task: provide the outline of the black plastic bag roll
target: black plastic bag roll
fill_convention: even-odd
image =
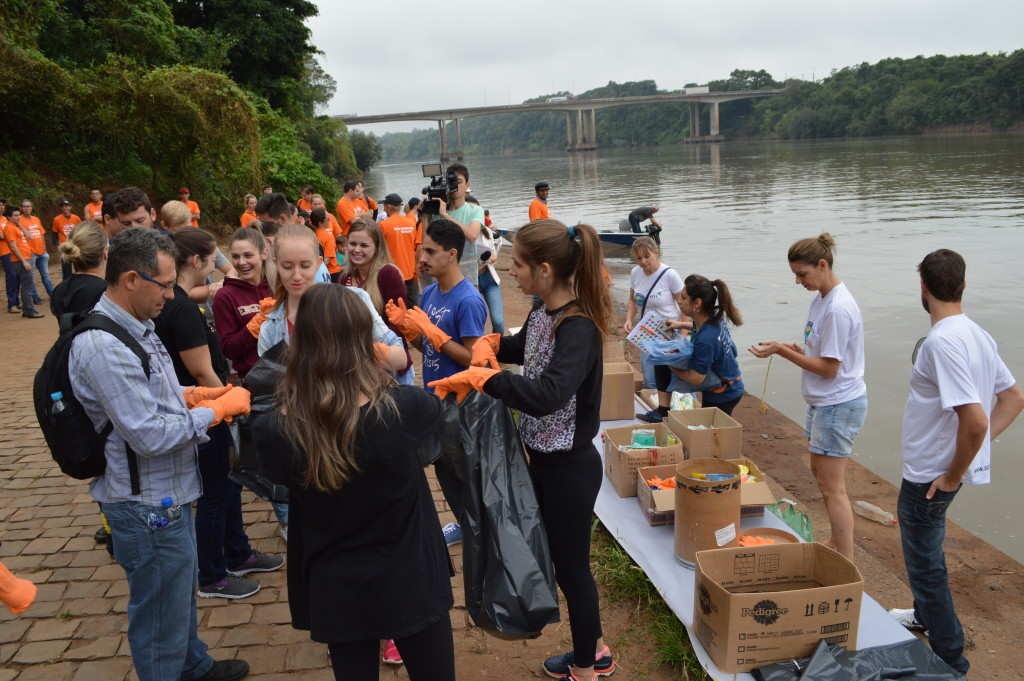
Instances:
[[[820,641],[812,657],[768,665],[751,672],[756,681],[887,681],[891,680],[910,681],[963,681],[964,677],[955,671],[939,658],[920,640],[916,638],[894,644],[854,651]]]
[[[464,584],[466,607],[476,626],[503,638],[536,638],[545,625],[559,621],[557,589],[546,535],[517,427],[509,411],[502,402],[486,395],[473,392],[458,406],[452,396],[445,401],[446,438],[441,457],[455,457],[463,476],[465,515],[462,519]]]

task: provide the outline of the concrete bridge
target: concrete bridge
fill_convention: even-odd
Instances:
[[[724,102],[773,96],[783,93],[782,89],[710,92],[702,88],[690,88],[688,93],[589,99],[553,98],[547,101],[510,105],[502,105],[360,116],[356,115],[335,116],[348,125],[406,121],[437,121],[443,160],[462,157],[461,120],[469,117],[524,112],[562,111],[566,114],[566,151],[596,150],[596,110],[624,106],[646,105],[661,103],[689,103],[691,120],[690,134],[685,142],[721,142],[719,123],[719,107]],[[709,129],[707,135],[702,133],[702,104],[709,108]],[[454,149],[449,153],[447,121],[454,121]]]

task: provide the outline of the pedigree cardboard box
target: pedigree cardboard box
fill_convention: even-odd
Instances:
[[[863,578],[854,564],[836,552],[819,543],[800,543],[719,549],[697,552],[694,601],[694,628],[697,636],[718,668],[726,672],[746,672],[769,663],[810,656],[820,639],[855,650],[863,588]]]
[[[649,481],[652,477],[675,479],[676,471],[676,464],[654,466],[637,468],[636,494],[639,506],[649,524],[653,526],[673,524],[675,513],[675,489],[651,489]]]
[[[757,481],[742,482],[740,487],[741,507],[741,513],[743,517],[764,515],[766,505],[775,504],[776,500],[768,483],[768,478],[754,462],[745,458],[728,459],[728,462],[748,467],[750,477]]]
[[[604,430],[605,466],[606,475],[620,497],[632,497],[637,495],[637,469],[641,467],[678,463],[684,459],[682,446],[668,428],[662,423],[656,424],[640,424]],[[633,431],[638,428],[651,429],[655,431],[656,446],[639,449],[628,448],[633,438]]]
[[[730,459],[742,456],[743,428],[740,423],[716,407],[707,407],[695,409],[670,411],[667,420],[669,427],[681,439],[688,458],[717,458]]]
[[[603,366],[603,375],[600,411],[600,421],[632,419],[635,413],[634,396],[634,376],[632,366],[625,362],[605,362]]]

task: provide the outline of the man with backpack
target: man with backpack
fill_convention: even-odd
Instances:
[[[36,379],[37,414],[42,382],[67,388],[51,393],[50,421],[40,414],[41,425],[56,459],[67,472],[60,443],[67,438],[54,433],[61,417],[85,410],[94,433],[82,432],[82,442],[103,436],[101,470],[89,487],[109,521],[114,541],[114,557],[126,571],[129,585],[128,638],[139,681],[234,681],[248,675],[248,664],[239,660],[214,661],[197,635],[196,595],[197,551],[191,504],[202,494],[195,445],[207,439],[206,430],[228,418],[249,412],[249,393],[241,388],[180,388],[168,353],[154,331],[153,320],[173,294],[176,278],[174,245],[169,237],[151,229],[126,229],[110,241],[106,277],[108,288],[88,318],[58,341]],[[66,353],[66,377],[55,371],[62,347]]]

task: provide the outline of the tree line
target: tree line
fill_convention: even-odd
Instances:
[[[82,202],[89,187],[112,188],[134,183],[147,189],[155,199],[176,196],[177,187],[187,184],[207,215],[235,222],[242,196],[266,183],[293,196],[307,183],[330,198],[339,195],[338,179],[355,176],[372,161],[377,141],[317,112],[335,93],[336,81],[319,66],[305,20],[317,14],[316,4],[307,0],[5,0],[0,5],[0,143],[0,195],[31,198],[44,205],[64,196]]]
[[[765,137],[791,139],[918,134],[945,127],[971,125],[1001,130],[1024,124],[1024,49],[1008,54],[988,54],[884,59],[874,64],[863,63],[838,70],[820,81],[792,79],[780,83],[764,70],[734,70],[728,78],[705,83],[711,91],[779,88],[785,91],[777,97],[724,103],[720,109],[721,133],[727,137]],[[471,154],[496,155],[521,152],[562,150],[567,142],[563,112],[535,112],[467,118],[462,123],[463,150]],[[692,126],[688,104],[667,104],[607,108],[597,112],[597,138],[600,146],[650,146],[681,143]],[[438,155],[437,130],[417,130],[410,132],[384,134],[380,139],[385,160],[431,159]],[[653,80],[608,84],[576,95],[576,99],[663,94],[681,91],[659,90]],[[526,101],[530,103],[571,94],[557,91]],[[709,129],[705,119],[701,129]]]

